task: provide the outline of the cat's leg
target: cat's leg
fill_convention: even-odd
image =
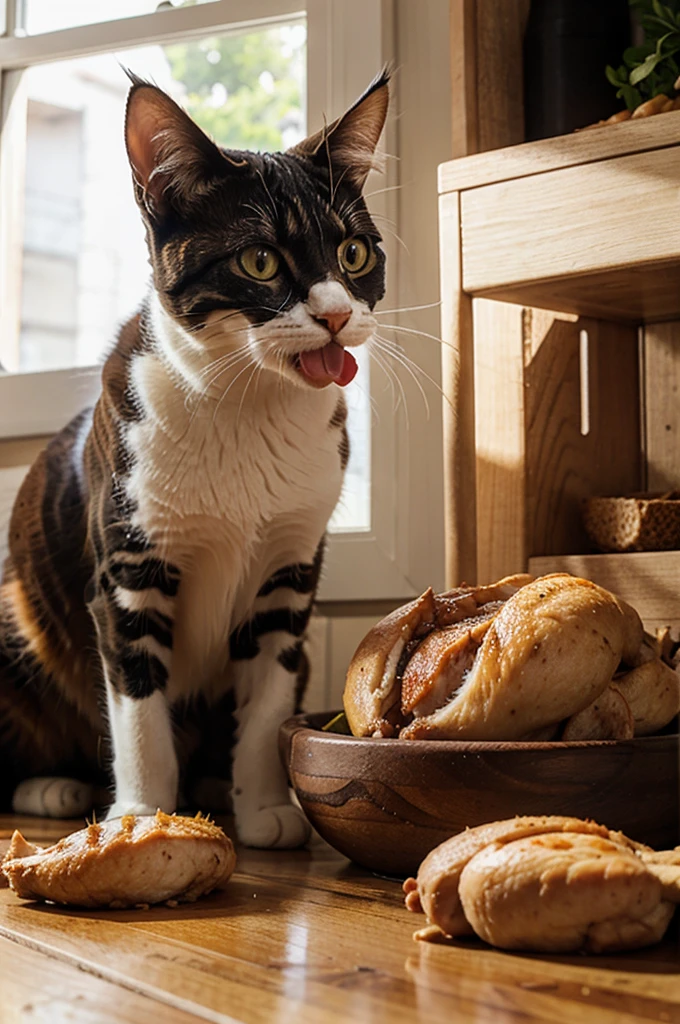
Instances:
[[[120,551],[107,559],[106,570],[100,570],[95,598],[88,604],[96,625],[105,680],[107,709],[113,756],[115,798],[107,817],[117,817],[127,813],[150,814],[159,809],[168,812],[175,811],[178,785],[178,765],[174,742],[170,709],[164,692],[171,667],[174,599],[178,584],[178,575],[174,569],[145,553],[134,556],[128,552],[123,562]]]
[[[279,756],[278,734],[281,723],[295,712],[297,675],[292,666],[290,639],[274,634],[261,639],[258,657],[234,664],[237,721],[236,742],[233,758],[233,802],[238,836],[244,844],[257,847],[294,848],[305,843],[310,836],[310,827],[302,812],[290,803],[287,777]]]
[[[173,738],[170,713],[165,695],[160,689],[144,697],[132,697],[125,693],[121,693],[107,681],[107,704],[114,759],[115,799],[107,813],[107,817],[119,817],[125,814],[153,814],[159,809],[171,814],[176,809],[178,780],[178,767]]]
[[[321,560],[320,551],[313,564],[292,566],[276,574],[260,592],[255,602],[254,615],[231,638],[232,675],[234,679],[237,727],[233,763],[233,800],[238,836],[245,844],[258,847],[292,848],[302,845],[310,836],[310,827],[302,811],[290,803],[287,774],[280,760],[278,738],[280,724],[297,711],[301,668],[304,657],[302,645],[309,618]]]

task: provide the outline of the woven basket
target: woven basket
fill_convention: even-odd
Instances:
[[[583,511],[584,526],[590,538],[601,551],[618,552],[651,551],[680,549],[680,490],[661,494],[639,494],[628,497],[593,497],[585,500]]]

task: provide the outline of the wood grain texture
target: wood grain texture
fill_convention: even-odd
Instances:
[[[132,1005],[129,996],[145,1001],[137,1014],[126,1011],[118,1018],[144,1024],[149,1020],[183,1022],[185,1015],[222,1024],[271,1024],[276,1021],[309,1024],[345,1024],[349,1021],[370,1021],[374,1024],[528,1024],[577,1020],[587,1024],[631,1024],[635,1021],[680,1020],[680,991],[677,946],[672,934],[658,947],[609,957],[515,955],[498,952],[473,939],[446,946],[415,944],[410,936],[424,920],[405,911],[400,883],[375,877],[353,866],[318,840],[309,851],[283,853],[240,850],[235,880],[227,890],[191,907],[128,912],[77,912],[22,903],[8,890],[0,891],[0,934],[34,953],[44,967],[32,977],[34,1002],[48,1000],[69,969],[88,987],[90,982],[112,987],[111,1010]],[[68,831],[68,824],[34,821],[28,838]],[[95,1015],[42,1017],[51,1024],[61,1019],[106,1020]],[[2,818],[0,835],[9,835],[15,821]]]
[[[616,554],[580,555],[559,555],[531,558],[529,562],[529,572],[537,576],[553,572],[568,572],[591,580],[608,589],[631,604],[638,612],[646,628],[651,631],[668,626],[672,627],[675,636],[680,628],[680,552],[666,551]]]
[[[642,484],[637,333],[634,328],[602,321],[582,320],[571,322],[534,312],[526,317],[525,347],[528,354],[525,382],[527,544],[529,555],[571,554],[591,549],[582,524],[581,503],[585,497],[601,494],[621,494],[639,490]],[[589,433],[583,434],[580,332],[587,332],[588,400]]]
[[[657,847],[674,846],[678,841],[678,736],[658,736],[624,742],[534,743],[504,742],[377,740],[333,735],[319,731],[328,716],[300,716],[288,723],[287,763],[297,796],[314,826],[327,841],[360,864],[382,874],[404,875],[414,873],[422,857],[447,837],[475,825],[520,814],[570,814],[593,819]]]
[[[444,453],[444,493],[446,544],[446,578],[448,586],[454,586],[464,579],[476,581],[477,573],[476,555],[475,484],[475,430],[472,302],[462,290],[460,256],[460,222],[457,193],[440,198],[440,251],[442,366]]]
[[[153,1000],[79,969],[76,965],[53,958],[21,942],[0,937],[0,988],[2,1003],[0,1014],[3,1024],[26,1021],[42,1024],[56,1024],[63,1021],[86,1024],[131,1024],[152,1019],[159,1013],[159,1004]],[[168,1005],[161,1008],[163,1024],[193,1024],[201,1019],[190,1013]]]
[[[675,208],[680,167],[680,147],[676,146],[649,153],[638,153],[467,190],[461,193],[463,256],[463,288],[472,293],[503,286],[614,270],[634,265],[677,261],[680,257],[680,236],[668,211]],[[644,230],[639,229],[644,210]]]
[[[607,126],[597,130],[576,132],[553,138],[515,145],[491,152],[467,155],[440,165],[439,172],[439,189],[441,193],[474,188],[529,175],[535,175],[617,157],[675,146],[680,143],[680,111]]]
[[[452,123],[454,156],[463,156],[524,142],[523,108],[522,41],[530,0],[451,0]]]
[[[625,266],[595,272],[509,284],[494,288],[481,288],[474,293],[478,296],[545,309],[556,309],[561,312],[622,322],[630,324],[651,323],[680,317],[680,266],[676,263],[653,263]],[[546,270],[551,267],[547,261]]]
[[[455,158],[479,152],[478,133],[477,78],[476,13],[477,5],[475,0],[450,0],[451,77],[452,153]]]
[[[473,304],[474,322],[474,365],[475,399],[477,556],[477,582],[491,582],[514,572],[526,564],[527,552],[525,426],[525,397],[523,312],[522,307],[476,299]]]
[[[680,487],[680,322],[669,322],[645,326],[643,348],[645,444],[647,470],[645,487],[651,491],[667,491]]]
[[[478,147],[480,152],[516,145],[524,141],[523,56],[522,52],[524,31],[530,5],[529,0],[477,0],[477,23],[476,28],[477,50],[477,91]]]

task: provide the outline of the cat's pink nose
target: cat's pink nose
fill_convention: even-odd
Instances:
[[[351,311],[343,311],[341,312],[329,313],[319,316],[315,316],[314,319],[325,325],[334,338],[340,332],[351,316]]]

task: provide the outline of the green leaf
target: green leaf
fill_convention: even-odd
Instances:
[[[623,98],[628,109],[632,111],[643,101],[640,91],[629,85],[623,85],[616,95]]]
[[[667,27],[672,28],[675,26],[675,15],[673,11],[659,2],[659,0],[653,0],[653,6],[654,12],[660,23]]]
[[[623,54],[624,63],[630,66],[636,65],[644,61],[650,53],[650,49],[648,45],[643,45],[639,46],[627,48]]]
[[[610,84],[616,87],[619,87],[628,83],[628,74],[624,66],[622,66],[617,70],[608,65],[605,70],[605,74]]]
[[[648,76],[654,70],[661,59],[655,52],[647,58],[643,63],[631,71],[629,79],[631,85],[636,85]]]

